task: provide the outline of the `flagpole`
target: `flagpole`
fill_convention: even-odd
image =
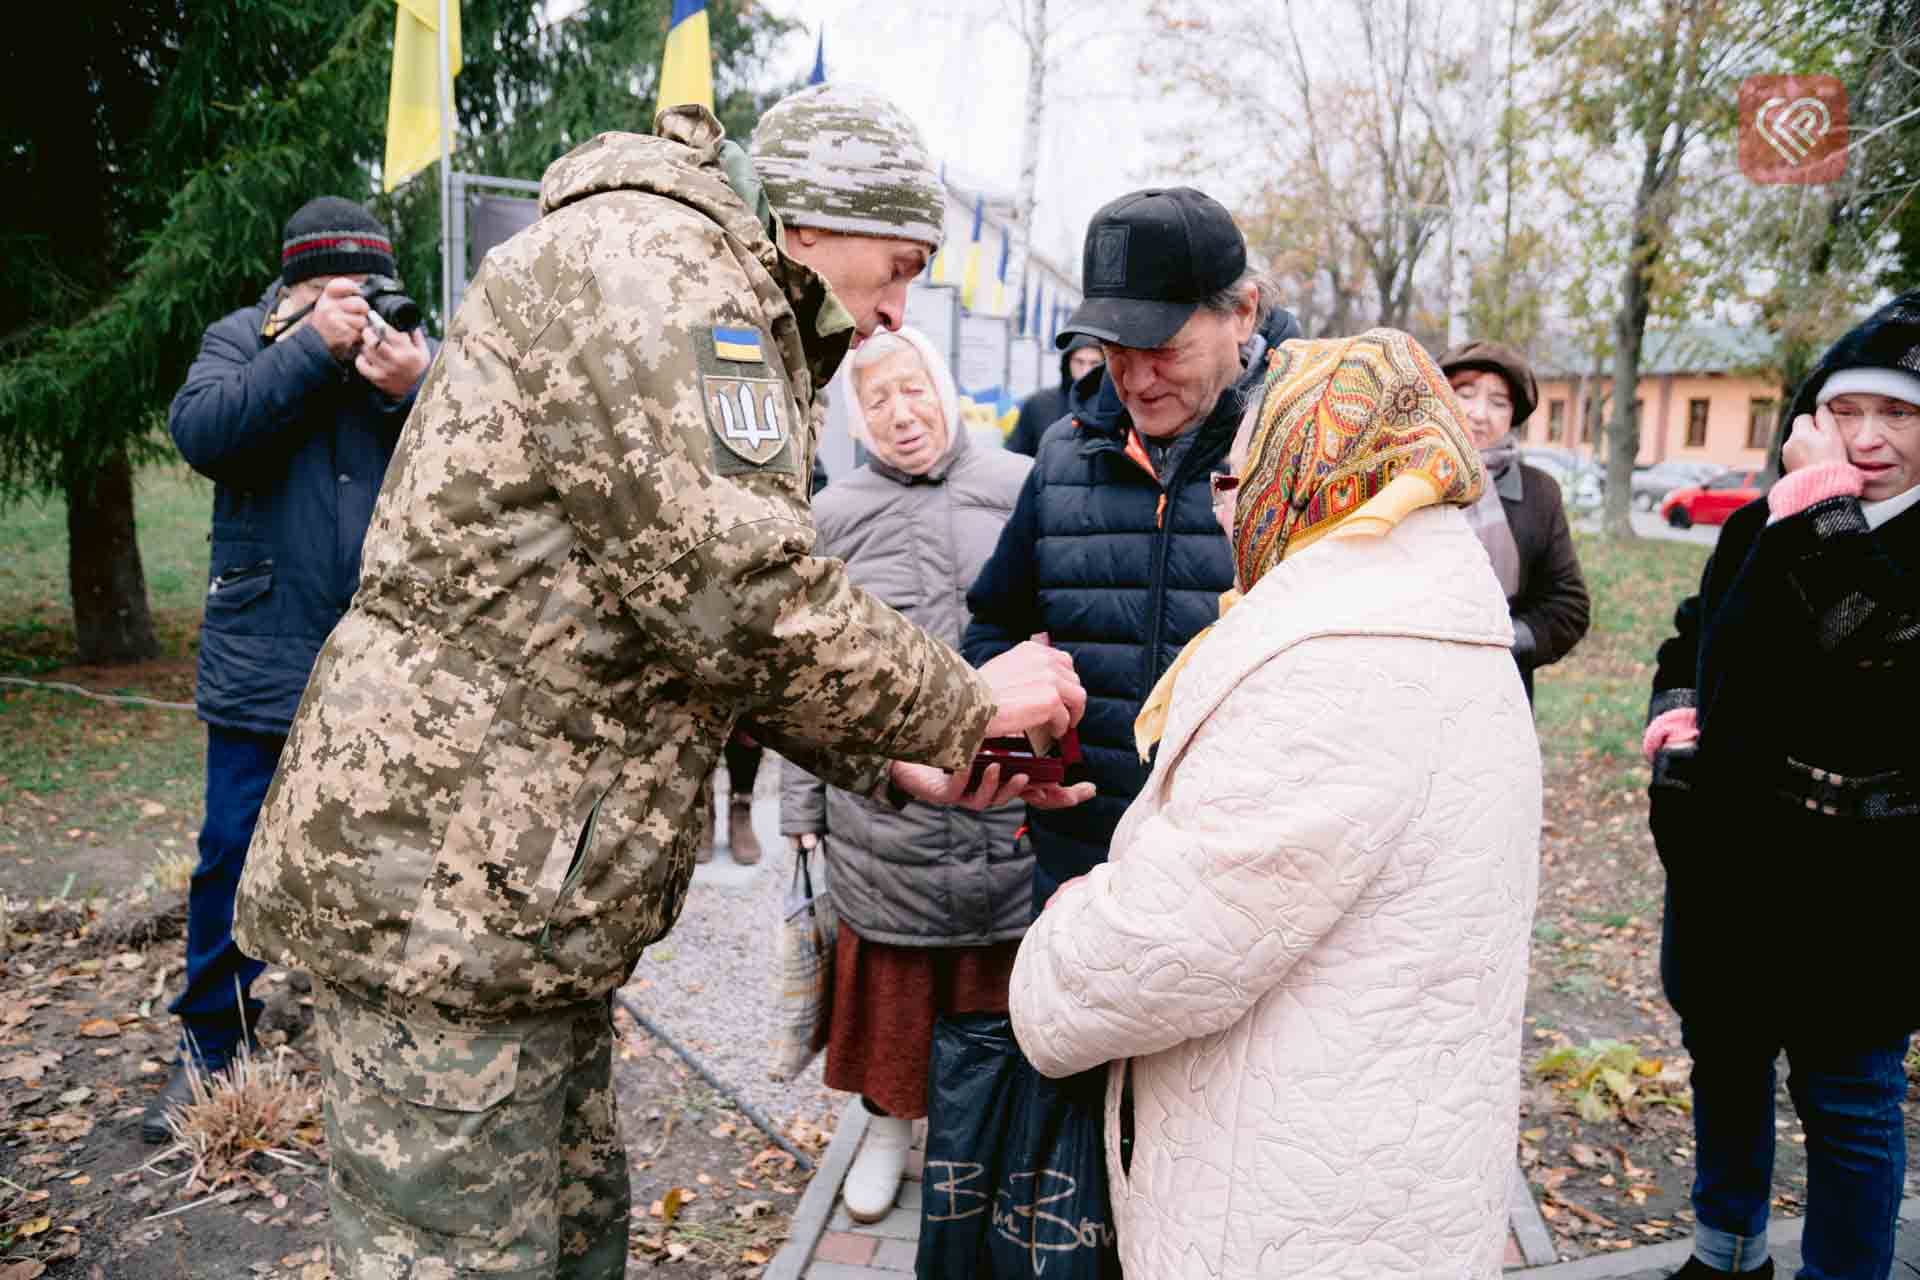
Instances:
[[[450,327],[452,320],[455,265],[453,261],[451,236],[453,187],[451,163],[453,114],[451,93],[449,3],[457,4],[459,0],[439,0],[438,17],[438,47],[440,130],[440,233],[442,264],[442,333]]]

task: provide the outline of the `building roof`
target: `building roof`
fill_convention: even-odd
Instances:
[[[1649,329],[1643,341],[1640,376],[1710,373],[1748,373],[1777,368],[1776,338],[1762,327],[1704,324],[1663,330]],[[1543,378],[1572,377],[1596,373],[1592,353],[1582,353],[1566,338],[1549,338],[1539,342],[1536,375]],[[1610,354],[1598,372],[1609,377],[1613,369]]]

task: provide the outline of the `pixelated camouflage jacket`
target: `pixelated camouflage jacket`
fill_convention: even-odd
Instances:
[[[595,997],[625,980],[641,951],[674,923],[710,822],[711,772],[734,722],[838,787],[879,795],[888,756],[959,769],[971,760],[992,713],[990,691],[955,652],[850,584],[840,561],[814,557],[808,498],[814,397],[848,347],[848,318],[817,275],[784,257],[726,180],[718,156],[722,128],[702,109],[663,113],[659,137],[604,134],[557,161],[543,179],[541,220],[490,255],[474,280],[403,434],[367,535],[359,593],[319,656],[259,822],[239,892],[235,934],[248,955],[479,1016],[509,1016]]]

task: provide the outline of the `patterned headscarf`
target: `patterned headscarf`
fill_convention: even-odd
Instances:
[[[1321,537],[1383,536],[1411,512],[1436,503],[1471,506],[1487,488],[1486,471],[1469,437],[1464,412],[1443,375],[1416,341],[1399,331],[1379,327],[1352,338],[1286,341],[1271,353],[1236,501],[1233,544],[1240,590],[1221,597],[1223,616],[1278,562]],[[1135,740],[1142,762],[1165,733],[1178,678],[1214,628],[1206,628],[1189,642],[1154,687],[1135,720]]]
[[[1410,510],[1436,502],[1467,506],[1479,498],[1488,482],[1461,408],[1440,370],[1417,342],[1405,333],[1380,327],[1351,338],[1285,341],[1271,358],[1236,502],[1234,548],[1240,584],[1249,590],[1275,564],[1360,513],[1389,528]]]

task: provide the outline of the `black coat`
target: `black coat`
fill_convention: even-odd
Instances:
[[[358,584],[361,546],[386,469],[414,396],[393,401],[336,360],[310,324],[269,345],[261,333],[276,291],[271,288],[258,304],[231,313],[207,328],[200,352],[169,409],[169,431],[188,464],[215,482],[209,584],[198,661],[196,704],[201,719],[221,728],[264,734],[286,734],[320,647],[345,611]]]
[[[1164,483],[1126,453],[1133,426],[1109,381],[1077,415],[1046,432],[1035,464],[998,546],[967,597],[973,617],[963,643],[963,655],[976,666],[1040,631],[1071,655],[1090,700],[1078,731],[1097,798],[1071,810],[1033,812],[1029,821],[1036,859],[1035,906],[1043,905],[1057,885],[1105,860],[1113,830],[1149,775],[1134,744],[1133,723],[1148,693],[1189,639],[1219,618],[1218,599],[1234,582],[1230,547],[1212,513],[1209,476],[1224,461],[1246,399],[1263,375],[1265,347],[1299,334],[1291,314],[1275,310],[1263,328],[1245,376],[1222,396]]]
[[[1651,793],[1653,834],[1668,875],[1661,974],[1670,1001],[1689,1023],[1888,1038],[1920,1025],[1911,918],[1920,894],[1920,566],[1920,507],[1869,531],[1857,499],[1836,497],[1769,526],[1764,499],[1731,517],[1705,570],[1699,594],[1679,606],[1675,636],[1660,647],[1649,718],[1676,707],[1695,706],[1700,732],[1698,747],[1658,754]]]
[[[1590,625],[1590,598],[1576,554],[1558,485],[1545,471],[1517,463],[1500,484],[1502,504],[1520,556],[1521,575],[1518,593],[1509,599],[1510,614],[1517,624],[1524,623],[1532,645],[1516,643],[1515,657],[1531,700],[1534,669],[1563,659],[1585,635]]]

